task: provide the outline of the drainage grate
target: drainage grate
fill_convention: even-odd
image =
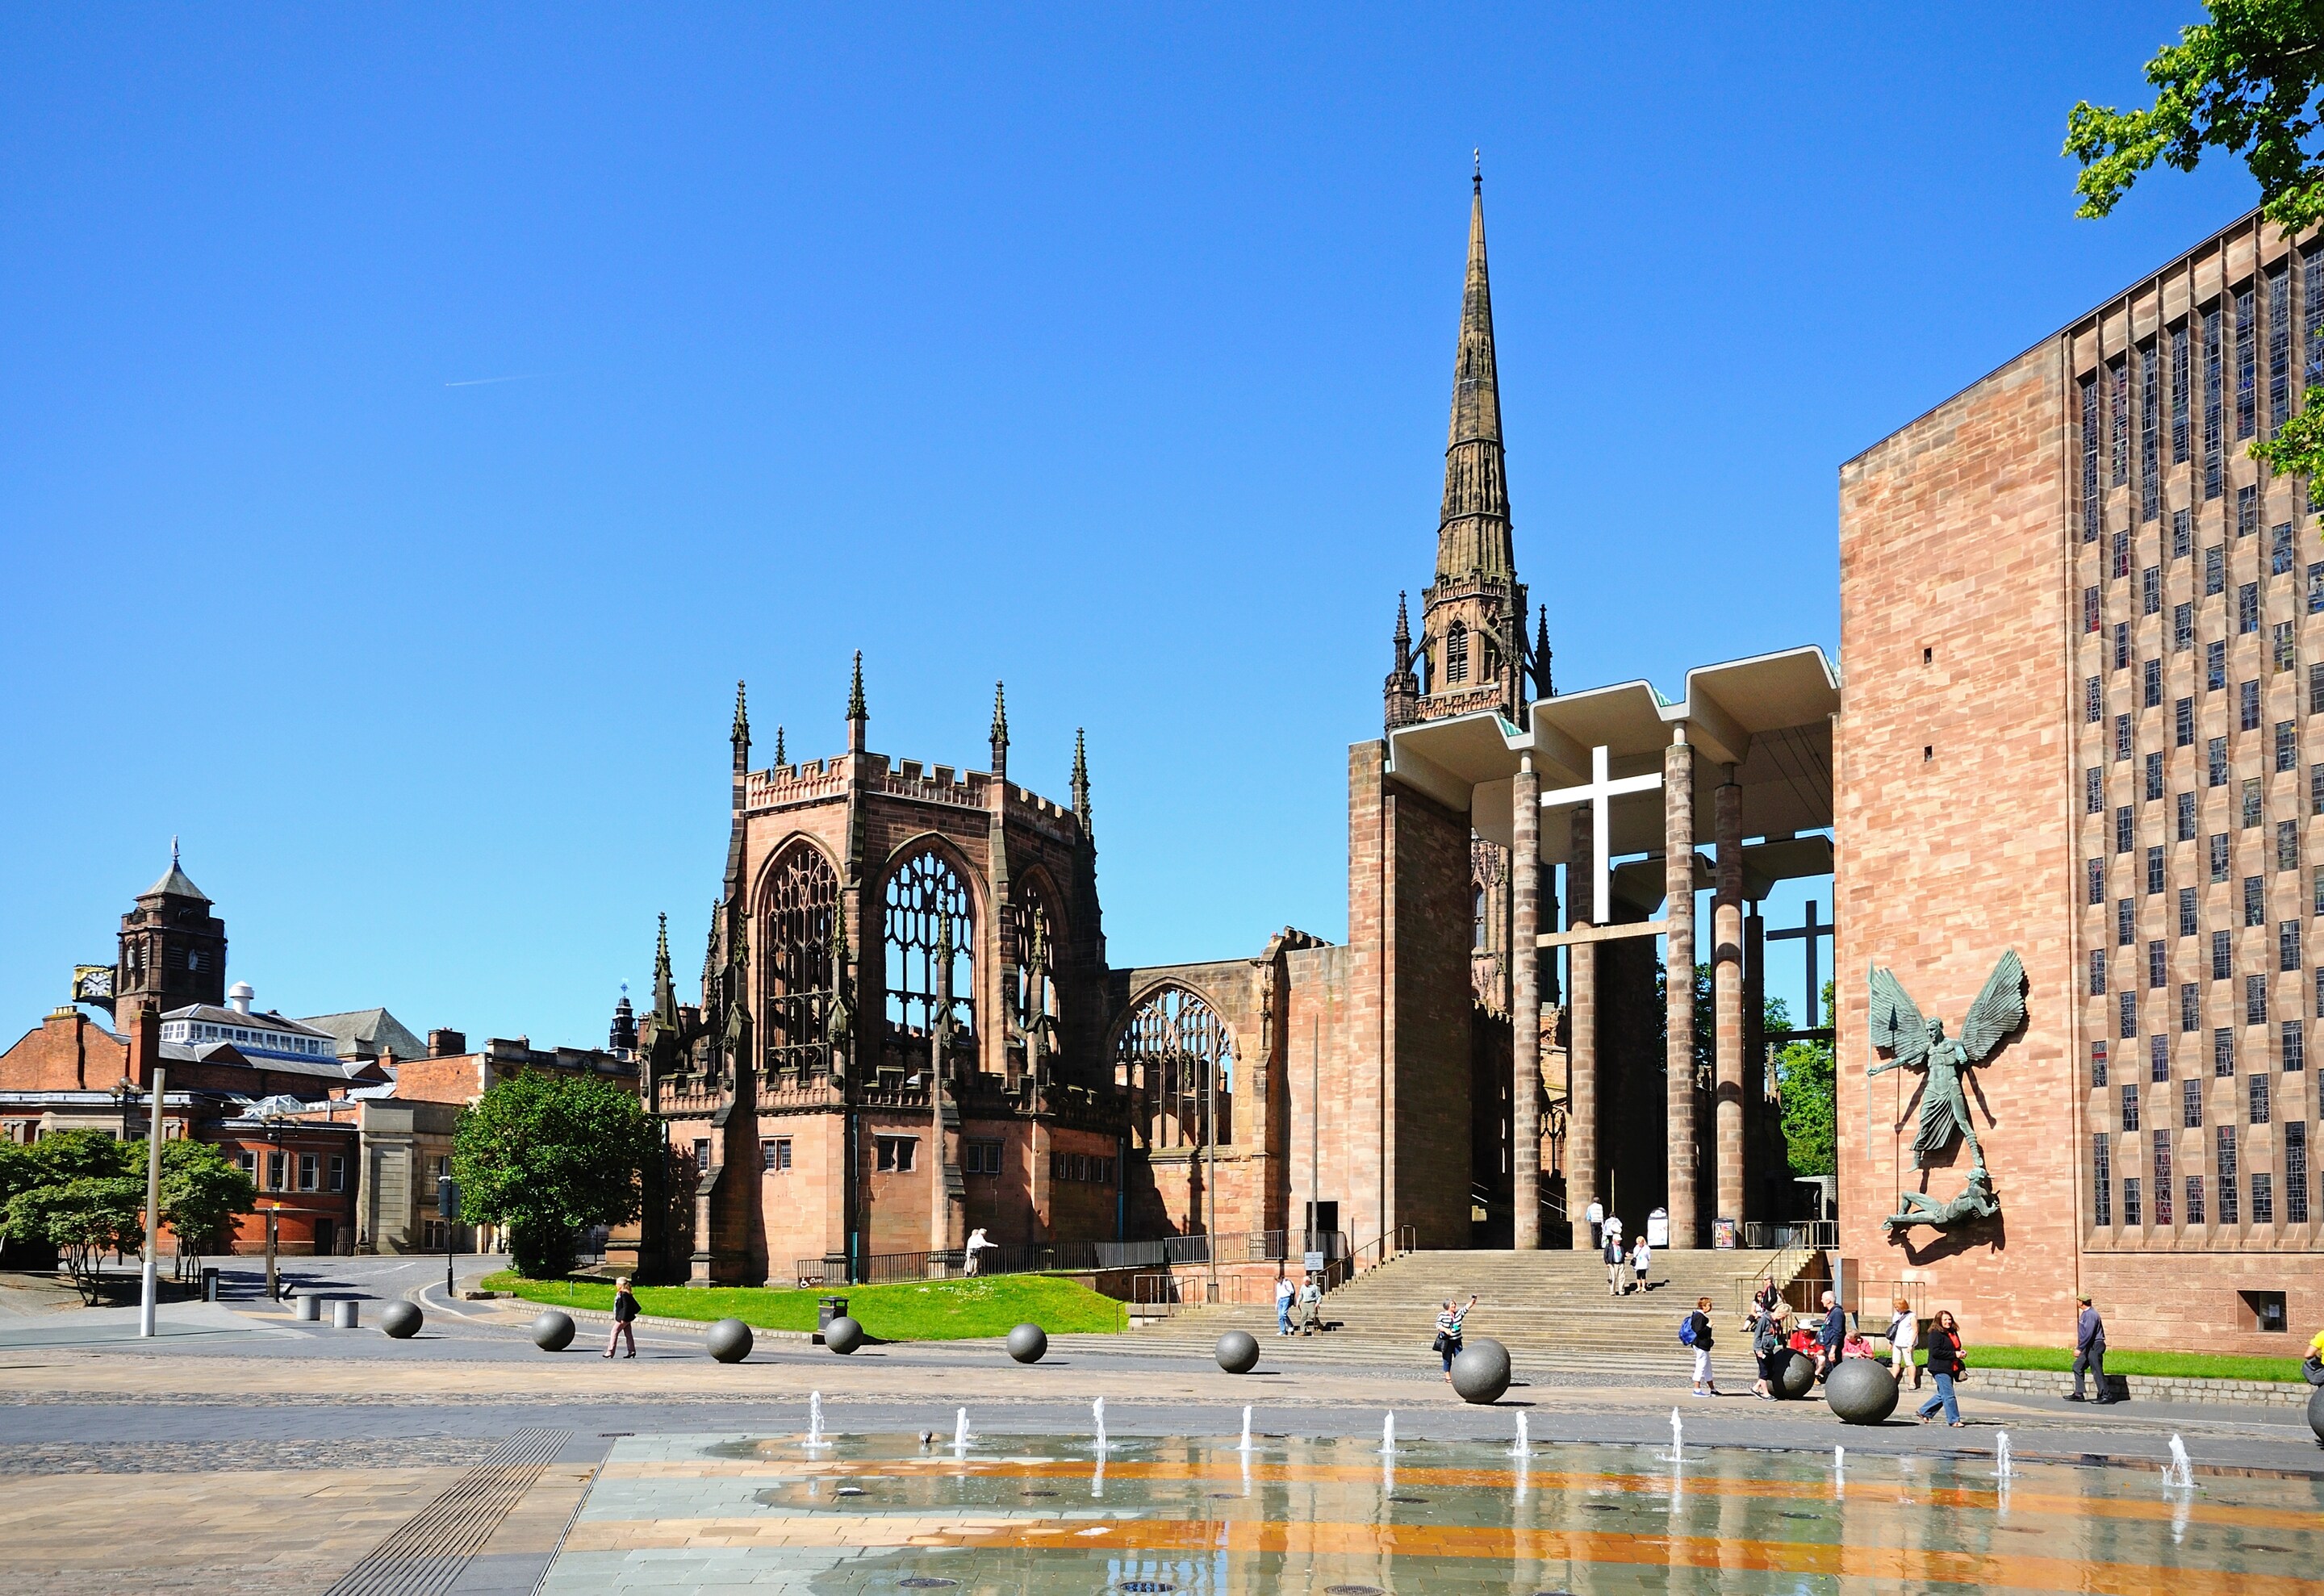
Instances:
[[[939,1588],[954,1586],[957,1582],[949,1578],[936,1576],[914,1575],[906,1577],[899,1582],[901,1586],[908,1588]]]
[[[1364,1584],[1333,1584],[1325,1588],[1325,1596],[1386,1596],[1381,1588]]]
[[[521,1426],[328,1589],[327,1596],[438,1596],[451,1588],[470,1559],[534,1484],[573,1432],[547,1426]]]
[[[1173,1592],[1176,1588],[1172,1584],[1159,1581],[1142,1579],[1134,1579],[1120,1582],[1116,1589],[1124,1592],[1154,1593]]]

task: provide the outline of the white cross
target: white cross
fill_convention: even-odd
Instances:
[[[1592,780],[1587,784],[1542,793],[1539,803],[1545,810],[1588,802],[1591,807],[1594,875],[1591,925],[1608,925],[1610,916],[1609,799],[1614,797],[1658,789],[1663,786],[1663,774],[1658,771],[1614,780],[1609,778],[1609,750],[1601,745],[1591,749]]]

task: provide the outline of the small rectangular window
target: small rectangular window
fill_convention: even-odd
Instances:
[[[2248,1123],[2255,1126],[2270,1123],[2272,1107],[2271,1077],[2265,1073],[2255,1073],[2247,1077]]]
[[[2260,618],[2258,587],[2256,583],[2247,583],[2238,586],[2236,599],[2236,628],[2238,634],[2247,634],[2258,632]]]
[[[328,1189],[333,1192],[344,1192],[346,1188],[346,1159],[344,1155],[331,1155],[328,1161],[329,1177]]]
[[[2111,1226],[2112,1173],[2111,1168],[2111,1135],[2100,1133],[2092,1137],[2094,1223],[2101,1227]]]
[[[2201,1007],[2199,984],[2193,983],[2184,983],[2180,985],[2181,1031],[2192,1034],[2201,1029]]]
[[[2308,1139],[2306,1124],[2293,1119],[2283,1125],[2285,1220],[2288,1224],[2309,1223]]]
[[[2146,850],[2146,892],[2150,895],[2161,894],[2164,890],[2165,877],[2163,850],[2160,845],[2151,845]]]
[[[2170,1078],[2168,1042],[2165,1034],[2156,1033],[2149,1037],[2150,1078],[2153,1083],[2167,1084]]]
[[[793,1139],[786,1137],[765,1139],[761,1144],[762,1157],[762,1171],[768,1173],[784,1173],[793,1168]]]
[[[2088,901],[2092,905],[2102,903],[2105,899],[2104,863],[2101,859],[2093,858],[2087,862]]]
[[[2208,739],[2207,751],[2207,784],[2212,788],[2223,787],[2227,784],[2228,769],[2227,742],[2225,736]]]
[[[2200,1128],[2203,1122],[2202,1082],[2197,1077],[2188,1077],[2181,1084],[2182,1127],[2190,1129]]]
[[[2134,900],[2124,898],[2116,902],[2116,942],[2118,946],[2130,946],[2135,942],[2135,919]]]
[[[2194,742],[2195,727],[2194,704],[2191,697],[2181,697],[2174,702],[2174,741],[2177,747],[2191,747]]]
[[[289,1154],[275,1149],[268,1154],[268,1174],[267,1189],[276,1191],[288,1189]]]
[[[2225,930],[2215,930],[2211,936],[2211,978],[2215,981],[2230,979],[2232,973],[2232,944],[2230,933]]]
[[[2264,923],[2264,893],[2263,877],[2245,877],[2242,883],[2244,926],[2255,927]]]
[[[2171,519],[2170,558],[2173,560],[2189,558],[2191,549],[2191,512],[2182,509],[2173,511]],[[2183,460],[2183,452],[2180,457]]]
[[[2297,821],[2287,819],[2277,822],[2276,830],[2276,868],[2282,872],[2294,872],[2300,867],[2300,847]]]
[[[2324,562],[2309,564],[2306,567],[2307,609],[2310,613],[2324,613]]]
[[[2270,1224],[2273,1222],[2273,1177],[2270,1172],[2255,1172],[2250,1176],[2252,1220],[2255,1224]]]
[[[299,1158],[300,1189],[303,1191],[315,1191],[318,1185],[319,1161],[318,1155],[311,1153],[301,1153]]]
[[[2151,752],[2145,756],[2144,801],[2158,801],[2164,796],[2164,756],[2160,752]]]
[[[2283,523],[2273,528],[2271,533],[2271,575],[2288,575],[2293,571],[2295,563],[2293,529],[2292,523]]]
[[[2172,626],[2172,651],[2184,651],[2191,648],[2193,638],[2192,604],[2182,603],[2173,606]]]
[[[2128,622],[2116,623],[2114,630],[2113,669],[2118,670],[2126,669],[2130,662],[2130,629]]]
[[[2166,944],[2159,939],[2147,943],[2148,984],[2151,988],[2161,989],[2166,985],[2167,978]]]
[[[2150,660],[2142,662],[2142,704],[2144,707],[2158,707],[2162,701],[2162,668],[2160,660]]]
[[[2204,596],[2218,595],[2224,591],[2224,546],[2211,546],[2204,551]],[[2094,611],[2097,588],[2085,590],[2090,603],[2085,606]],[[2089,629],[2097,630],[2094,623]]]
[[[2214,1077],[2231,1077],[2236,1074],[2232,1029],[2216,1028],[2213,1032]]]
[[[2115,811],[2115,851],[2118,853],[2131,853],[2135,846],[2135,812],[2129,806],[2120,806]]]
[[[2304,1020],[2289,1019],[2281,1023],[2280,1035],[2282,1070],[2287,1073],[2304,1072]]]
[[[2255,730],[2260,726],[2261,715],[2259,684],[2255,680],[2239,684],[2240,730],[2248,731]]]
[[[2116,579],[2127,577],[2130,568],[2130,539],[2127,533],[2116,533],[2111,541],[2112,561],[2111,576]]]
[[[2324,661],[2310,665],[2308,676],[2308,711],[2311,715],[2324,715]]]
[[[2206,643],[2206,673],[2207,691],[2220,691],[2226,688],[2226,645],[2223,641]]]
[[[2247,778],[2241,783],[2241,827],[2245,829],[2255,828],[2264,823],[2264,791],[2262,780],[2257,778]]]
[[[2086,814],[2099,814],[2104,812],[2103,773],[2098,767],[2090,767],[2085,770],[2085,798]]]
[[[2089,677],[2085,681],[2085,719],[2088,724],[2098,724],[2103,719],[2103,702],[2102,678]]]
[[[2139,1125],[2140,1088],[2135,1083],[2126,1083],[2119,1089],[2121,1130],[2126,1132],[2138,1130]]]
[[[2090,996],[2104,996],[2107,991],[2106,972],[2106,951],[2101,948],[2095,948],[2089,951],[2089,989]]]
[[[2137,1022],[2136,996],[2135,989],[2126,989],[2117,992],[2118,1018],[2117,1036],[2126,1040],[2134,1039],[2138,1033]]]
[[[2290,721],[2276,723],[2273,728],[2274,770],[2279,772],[2294,771],[2298,767],[2295,722]]]
[[[2159,614],[2161,607],[2160,569],[2156,567],[2147,567],[2142,572],[2142,613],[2149,615]]]
[[[2246,1024],[2251,1026],[2265,1025],[2267,1019],[2266,974],[2255,973],[2246,975]]]
[[[875,1139],[877,1167],[881,1172],[902,1173],[912,1172],[915,1167],[917,1139],[894,1136],[880,1136]]]
[[[2168,1130],[2153,1131],[2153,1222],[2160,1228],[2172,1225],[2172,1176],[2170,1136]]]
[[[2204,1178],[2199,1175],[2191,1175],[2185,1177],[2184,1222],[2193,1227],[2205,1224]]]
[[[2176,795],[2177,820],[2176,838],[2180,841],[2193,841],[2196,835],[2196,801],[2194,794],[2189,792]]]
[[[2272,638],[2272,656],[2273,669],[2278,673],[2291,672],[2297,668],[2298,657],[2294,622],[2286,621],[2274,623]]]
[[[2198,894],[2195,888],[2181,888],[2178,894],[2178,933],[2181,937],[2198,935]],[[2324,881],[2324,874],[2319,874],[2319,880]]]
[[[2279,973],[2295,974],[2302,966],[2301,946],[2301,920],[2288,919],[2279,922]]]
[[[2229,863],[2229,836],[2226,834],[2213,834],[2209,840],[2209,879],[2213,882],[2223,882],[2227,880]]]
[[[2222,1224],[2240,1223],[2238,1209],[2239,1182],[2236,1129],[2232,1126],[2216,1126],[2214,1130],[2218,1196],[2219,1221]]]

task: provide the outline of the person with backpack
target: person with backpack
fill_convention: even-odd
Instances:
[[[1693,1356],[1693,1396],[1714,1397],[1718,1395],[1711,1373],[1710,1355],[1715,1340],[1711,1315],[1711,1298],[1699,1297],[1694,1309],[1683,1322],[1678,1333],[1681,1344],[1692,1349]]]

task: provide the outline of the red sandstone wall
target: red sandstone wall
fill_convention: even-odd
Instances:
[[[1842,1251],[1870,1282],[1923,1274],[1927,1309],[1954,1308],[1972,1342],[2056,1342],[2070,1324],[2079,1271],[2077,1154],[2084,1139],[2071,1065],[2079,1006],[2070,925],[2074,865],[2068,711],[2063,392],[2056,346],[2045,344],[1843,466],[1840,480],[1842,713],[1836,744],[1838,981]],[[1909,1169],[1916,1076],[1896,1070],[1868,1084],[1866,964],[1893,966],[1923,1009],[1955,1030],[1997,956],[2015,946],[2029,973],[2027,1030],[1977,1076],[1983,1104],[1972,1103],[2003,1212],[1999,1222],[1948,1241],[1919,1229],[1912,1245],[1891,1246],[1877,1222],[1920,1177]],[[1946,1199],[1960,1189],[1969,1155],[1960,1148],[1953,1167],[1930,1173],[1925,1189]]]

